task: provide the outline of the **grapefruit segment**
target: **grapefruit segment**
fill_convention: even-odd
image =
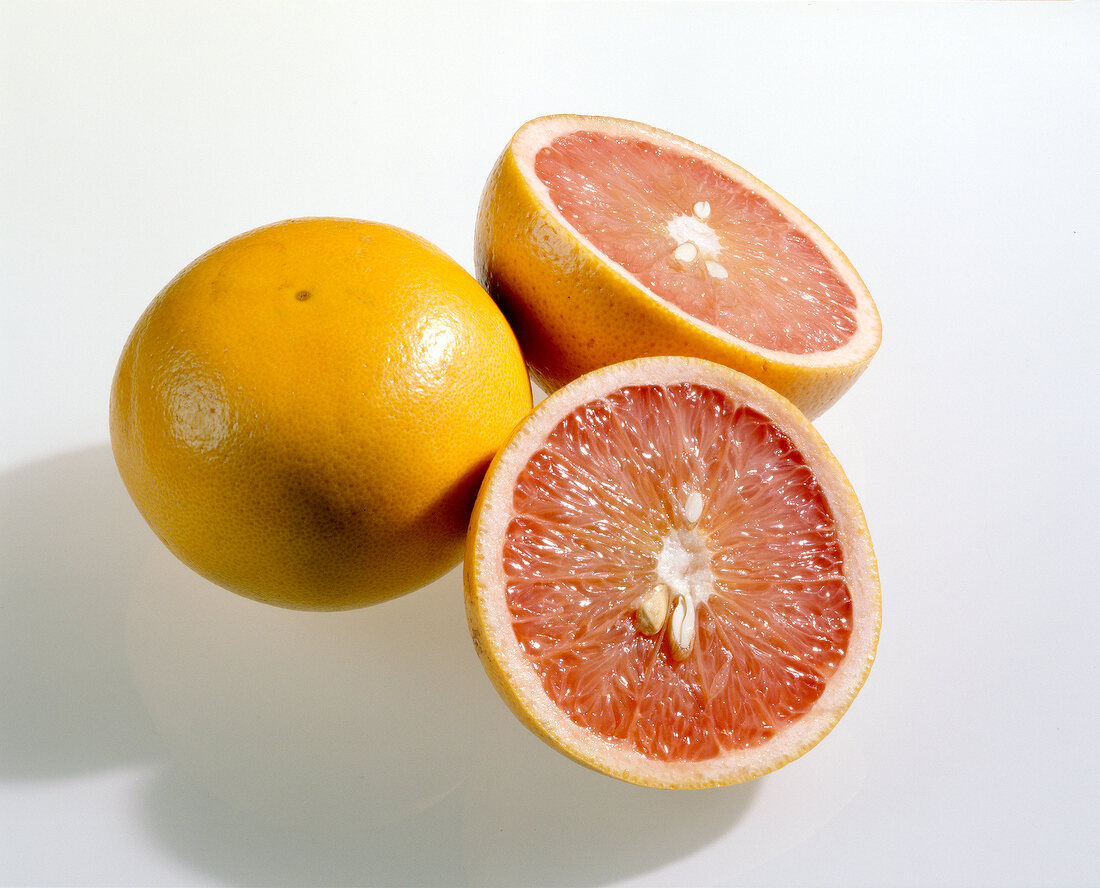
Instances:
[[[861,509],[839,466],[801,412],[766,387],[728,368],[690,358],[651,358],[603,368],[563,388],[543,402],[498,455],[482,488],[468,541],[466,568],[468,615],[476,646],[501,695],[530,727],[563,752],[601,771],[640,784],[681,787],[738,782],[776,768],[805,751],[831,729],[866,678],[876,647],[880,614],[877,569]]]
[[[865,285],[844,255],[813,222],[776,192],[727,159],[677,136],[640,123],[609,118],[560,115],[532,120],[516,133],[489,176],[479,209],[475,253],[478,276],[512,321],[534,376],[548,392],[597,367],[641,356],[687,354],[720,362],[753,376],[791,398],[809,417],[817,416],[838,399],[870,361],[882,337],[877,311]]]

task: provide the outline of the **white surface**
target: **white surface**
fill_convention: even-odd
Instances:
[[[24,3],[0,5],[0,296],[3,300],[0,615],[0,881],[12,885],[470,884],[1096,886],[1100,779],[1097,766],[1097,303],[1100,185],[1100,3],[698,4]],[[885,343],[863,380],[818,423],[862,496],[881,561],[886,616],[877,665],[855,706],[822,745],[782,771],[741,787],[687,794],[644,791],[580,769],[543,746],[514,721],[487,684],[465,633],[457,573],[417,595],[364,612],[305,616],[257,606],[201,582],[167,556],[137,516],[113,470],[106,432],[107,387],[125,336],[148,300],[184,263],[225,238],[256,225],[298,215],[349,215],[400,224],[430,238],[470,268],[473,217],[484,176],[513,130],[530,117],[564,111],[628,116],[670,129],[731,157],[797,203],[845,249],[874,293],[884,318]]]

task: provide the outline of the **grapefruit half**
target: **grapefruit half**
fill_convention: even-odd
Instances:
[[[604,117],[558,115],[531,120],[517,131],[489,175],[479,207],[475,240],[476,274],[512,322],[535,380],[548,392],[600,366],[643,356],[681,354],[705,358],[740,370],[782,393],[813,419],[845,393],[872,358],[882,337],[879,316],[869,292],[850,262],[817,225],[772,189],[722,156],[680,137],[637,122]]]
[[[877,566],[862,509],[842,469],[804,414],[769,388],[725,366],[687,357],[656,357],[620,363],[586,375],[543,400],[497,455],[480,490],[467,543],[465,569],[467,614],[476,649],[497,690],[523,722],[554,747],[585,765],[632,783],[684,789],[741,782],[778,768],[811,748],[837,723],[866,679],[875,655],[881,614]]]

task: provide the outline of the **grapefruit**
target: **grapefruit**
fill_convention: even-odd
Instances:
[[[500,310],[471,276],[431,243],[399,228],[357,220],[317,218],[286,221],[251,231],[214,248],[181,272],[151,303],[128,338],[115,372],[110,399],[111,441],[119,471],[135,503],[155,532],[180,559],[210,580],[246,596],[295,609],[340,609],[366,605],[416,589],[458,564],[477,487],[494,453],[531,406],[530,383],[517,342]]]
[[[657,787],[688,788],[742,782],[783,766],[819,742],[841,718],[868,675],[876,650],[881,614],[877,566],[863,512],[845,474],[809,421],[790,402],[759,382],[722,365],[687,357],[655,357],[616,364],[581,377],[543,400],[497,455],[483,483],[472,520],[465,565],[467,615],[476,648],[498,692],[525,724],[555,748],[590,767],[626,781]]]
[[[536,381],[548,392],[598,367],[637,357],[676,354],[705,358],[745,372],[780,392],[814,419],[849,388],[876,352],[881,336],[879,316],[870,294],[848,259],[809,218],[769,187],[732,162],[685,139],[638,122],[602,117],[559,115],[531,120],[517,131],[490,173],[478,209],[474,271],[511,321]]]

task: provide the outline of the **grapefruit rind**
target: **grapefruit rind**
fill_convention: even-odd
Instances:
[[[723,156],[683,138],[636,121],[597,116],[555,115],[534,119],[520,128],[497,160],[487,180],[479,206],[475,240],[476,276],[501,306],[516,331],[532,374],[546,392],[600,367],[643,356],[689,355],[727,365],[765,383],[792,401],[812,420],[821,414],[852,386],[878,349],[881,339],[881,318],[867,288],[847,257],[813,221],[770,187]],[[766,200],[819,248],[855,297],[856,330],[848,341],[833,350],[795,354],[751,344],[695,317],[652,292],[637,277],[596,247],[561,214],[534,170],[535,155],[558,136],[582,130],[643,140],[702,160]]]
[[[820,742],[839,721],[864,683],[874,661],[881,623],[881,603],[877,564],[863,511],[843,470],[815,429],[794,405],[764,385],[740,373],[708,361],[680,356],[630,360],[589,374],[548,396],[519,427],[493,460],[479,493],[468,538],[464,572],[467,616],[476,651],[500,696],[524,724],[551,746],[585,766],[625,781],[652,787],[682,789],[733,784],[751,780],[791,762]],[[687,381],[713,387],[771,419],[789,438],[808,464],[829,503],[843,554],[844,577],[852,598],[852,628],[847,651],[823,692],[806,714],[757,746],[725,752],[716,758],[697,761],[662,761],[642,755],[632,747],[609,740],[571,721],[547,694],[538,673],[517,639],[505,595],[506,581],[501,555],[512,510],[512,493],[521,472],[555,426],[579,405],[605,397],[626,385],[665,385]]]

